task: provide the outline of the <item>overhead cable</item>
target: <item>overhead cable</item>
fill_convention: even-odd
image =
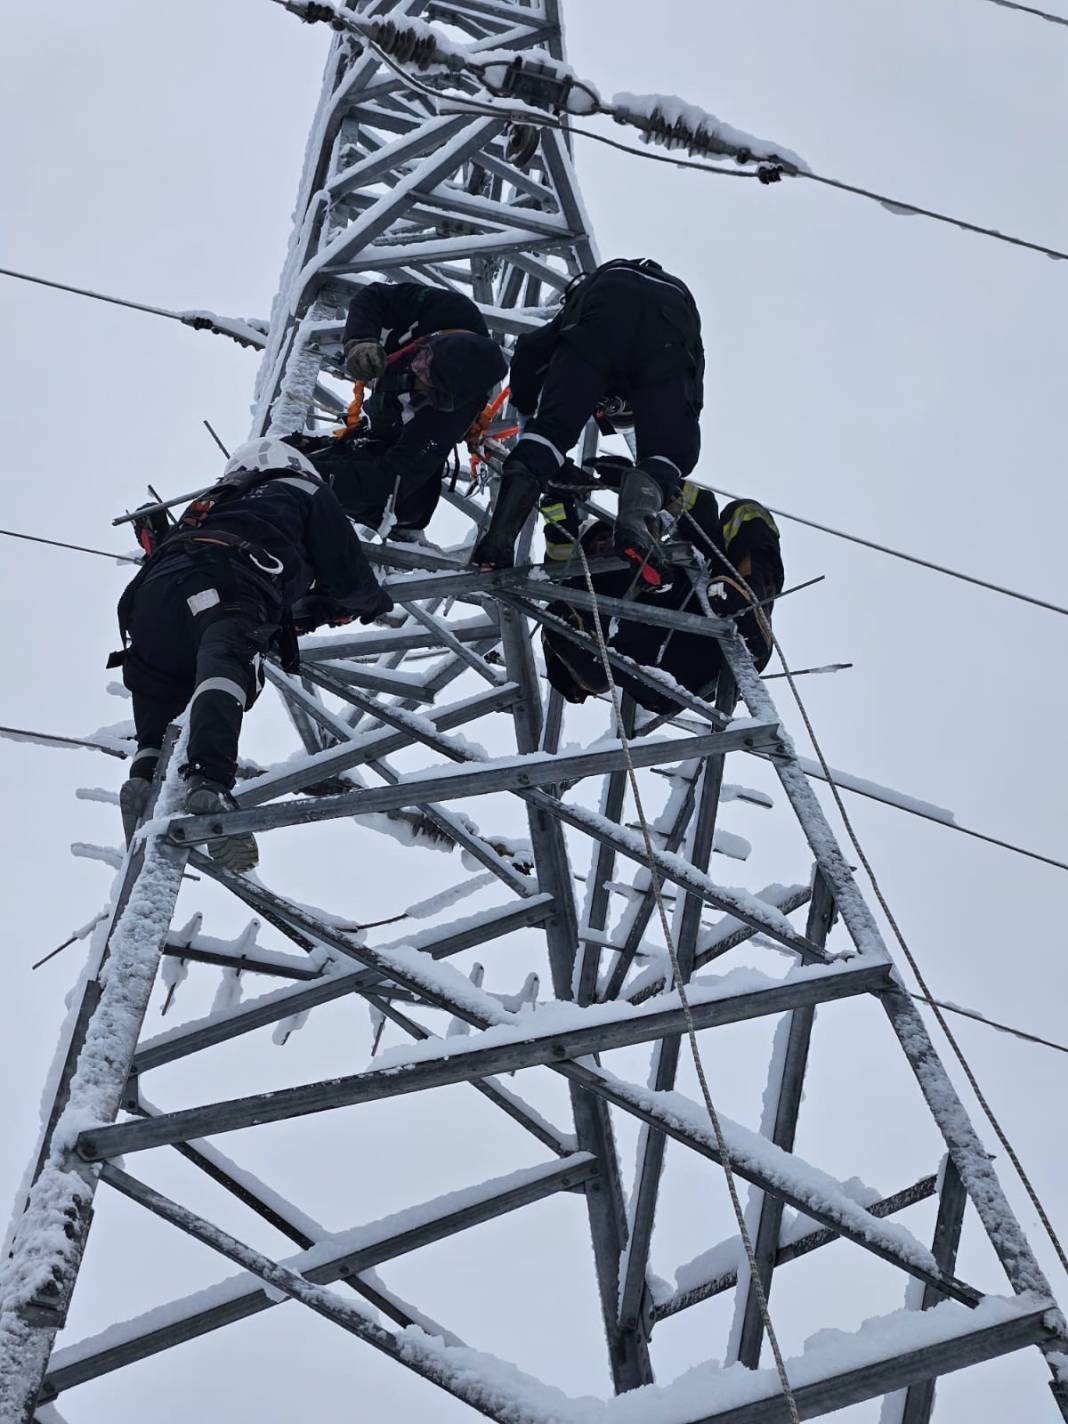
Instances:
[[[1068,1054],[1068,1046],[1039,1036],[992,1019],[980,1013],[957,1004],[940,1000],[931,1000],[942,1010],[965,1017],[1026,1042],[1047,1047]],[[929,1000],[921,993],[910,991],[911,997],[926,1006]]]
[[[920,557],[781,509],[765,506],[773,515],[899,559],[989,591],[1057,613],[1068,616],[1068,608],[1010,588],[990,582]],[[703,486],[728,499],[738,499],[735,495],[718,487]]]
[[[171,319],[196,330],[207,330],[227,337],[244,347],[259,349],[265,342],[265,335],[248,322],[218,317],[204,311],[177,311],[126,299],[10,269],[0,268],[0,275],[61,291],[87,297],[91,299]]]
[[[988,2],[1010,10],[1022,12],[1054,24],[1068,27],[1068,17],[1056,14],[1028,5],[1020,3],[1015,0],[988,0]]]
[[[649,142],[706,156],[728,158],[743,166],[756,165],[747,172],[631,149],[640,156],[724,175],[757,177],[764,185],[778,182],[783,176],[801,178],[869,200],[898,215],[915,215],[1058,260],[1068,260],[1068,252],[815,172],[794,155],[778,153],[772,145],[738,134],[708,114],[682,117],[667,113],[662,107],[627,104],[623,95],[606,105],[594,87],[544,60],[518,57],[506,65],[495,59],[482,59],[425,24],[408,24],[402,19],[365,17],[321,0],[273,0],[308,23],[325,22],[334,29],[355,35],[410,86],[431,97],[441,111],[483,113],[523,125],[551,127],[621,148],[628,146],[573,124],[572,115],[609,117],[619,124],[640,128]],[[475,100],[456,100],[416,78],[407,65],[420,68],[441,67],[455,74],[474,77],[491,95],[522,100],[524,107],[499,106]],[[571,101],[572,90],[579,90],[583,98],[576,104]],[[1057,19],[1043,12],[1033,11],[1044,18]]]
[[[118,562],[139,562],[140,556],[105,551],[90,547],[55,540],[11,530],[0,529],[0,535],[39,544],[86,553],[106,558]]]

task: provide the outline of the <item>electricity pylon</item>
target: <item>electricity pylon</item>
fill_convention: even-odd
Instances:
[[[560,1192],[584,1200],[612,1387],[619,1394],[653,1383],[650,1340],[658,1323],[727,1290],[736,1292],[735,1326],[725,1355],[755,1373],[708,1370],[692,1424],[768,1424],[789,1417],[777,1377],[759,1372],[767,1321],[737,1240],[672,1293],[651,1277],[649,1256],[668,1140],[716,1164],[724,1158],[703,1107],[674,1093],[687,1017],[653,919],[657,894],[675,895],[673,935],[701,1044],[725,1026],[761,1019],[778,1022],[759,1133],[723,1122],[729,1164],[750,1187],[749,1222],[756,1268],[774,1310],[775,1269],[838,1240],[901,1274],[915,1318],[870,1322],[856,1340],[788,1372],[800,1418],[885,1395],[884,1424],[920,1424],[930,1418],[937,1376],[1033,1344],[1056,1366],[1068,1346],[1060,1313],[983,1147],[934,1048],[732,621],[603,598],[601,610],[698,634],[720,647],[725,667],[711,700],[679,692],[689,718],[682,732],[641,728],[631,701],[622,707],[630,738],[561,753],[562,701],[542,696],[530,635],[542,623],[582,642],[545,607],[558,596],[587,609],[591,599],[528,567],[489,577],[425,550],[375,544],[370,551],[408,615],[403,626],[307,640],[300,679],[269,669],[306,754],[251,776],[228,817],[186,817],[177,808],[175,731],[163,754],[144,831],[129,854],[61,1043],[39,1153],[13,1226],[0,1315],[0,1421],[47,1419],[49,1401],[82,1383],[294,1298],[489,1418],[532,1423],[568,1417],[557,1395],[467,1347],[384,1287],[372,1267]],[[501,341],[538,324],[571,277],[596,261],[564,130],[513,123],[498,112],[439,113],[432,97],[346,34],[331,47],[258,385],[256,431],[288,432],[343,406],[332,386],[345,307],[355,284],[384,276],[470,292]],[[305,1218],[205,1141],[232,1131],[465,1082],[547,1151],[539,1164],[424,1205],[395,1229],[316,1239]],[[392,944],[376,942],[256,879],[230,875],[199,848],[227,830],[277,831],[377,813],[425,823],[488,871],[502,897],[493,909]],[[793,1152],[816,1006],[875,998],[947,1149],[943,1170],[888,1198],[864,1200]],[[156,1112],[142,1088],[152,1071],[355,994],[417,1042],[385,1066],[251,1096],[227,1096],[188,1110]],[[239,1265],[245,1279],[54,1351],[78,1274],[100,1182]],[[727,756],[771,765],[816,863],[808,884],[756,894],[724,887],[710,872]],[[563,54],[558,0],[367,0],[359,14],[443,21],[478,49]],[[174,1148],[303,1253],[283,1267],[114,1161]],[[274,991],[153,1037],[142,1032],[145,1013],[163,961],[212,964],[289,981]],[[462,983],[442,960],[534,928],[544,935],[553,1003],[531,1015],[532,981],[511,997]],[[174,928],[175,905],[190,870],[232,894],[277,932],[289,953]],[[961,1226],[969,1201],[1005,1272],[1012,1296],[990,1295],[954,1275]],[[503,794],[525,803],[530,855],[450,808],[453,801]],[[652,856],[626,824],[628,757],[635,768],[666,772],[671,792],[654,814]],[[498,1075],[520,1071],[565,1079],[573,1122],[558,1127]],[[731,950],[769,945],[790,963],[786,973],[693,977]],[[935,1195],[939,1212],[931,1250],[886,1217]],[[652,1053],[648,1083],[610,1073],[602,1056],[639,1044]],[[613,1129],[626,1116],[641,1124],[636,1169],[626,1182]],[[433,751],[442,765],[427,775],[400,774],[389,760],[411,746]],[[510,755],[489,758],[454,729],[508,736]],[[449,490],[459,512],[479,524],[486,512],[478,499]],[[459,1049],[434,1016],[445,1013],[470,1031]],[[800,1233],[783,1229],[787,1205],[812,1222]],[[474,604],[477,616],[450,621],[452,601]],[[586,877],[572,871],[571,856],[589,845]],[[815,1296],[837,1326],[841,1299]],[[428,673],[414,659],[425,649],[440,654]],[[504,1271],[491,1296],[495,1307],[510,1289]],[[1064,1388],[1054,1377],[1053,1398],[1068,1420]],[[710,930],[701,924],[708,906],[722,917]],[[594,807],[581,783],[599,779]],[[613,896],[627,907],[610,927]],[[731,720],[739,697],[749,717]]]

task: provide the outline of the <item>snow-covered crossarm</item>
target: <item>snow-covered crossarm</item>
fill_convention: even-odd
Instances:
[[[588,1154],[576,1154],[485,1181],[473,1187],[443,1195],[350,1230],[334,1233],[317,1228],[315,1245],[280,1262],[282,1266],[317,1284],[333,1283],[552,1195],[581,1186],[593,1176],[596,1164]],[[156,1308],[55,1352],[47,1378],[49,1386],[59,1392],[274,1306],[278,1301],[256,1277],[243,1273]]]
[[[416,952],[394,951],[389,957],[393,978],[468,1022],[481,1020],[489,1026],[468,1036],[405,1046],[381,1056],[378,1067],[363,1073],[162,1115],[150,1122],[127,1123],[83,1132],[78,1150],[90,1160],[362,1102],[368,1102],[541,1064],[563,1065],[585,1056],[682,1032],[687,1021],[676,994],[667,994],[637,1007],[610,1002],[585,1008],[561,1002],[540,1005],[536,1013],[511,1014],[448,966],[434,964]],[[776,981],[754,970],[736,969],[718,981],[695,985],[689,999],[697,1028],[711,1027],[887,987],[885,967],[856,960],[837,966],[803,966]]]

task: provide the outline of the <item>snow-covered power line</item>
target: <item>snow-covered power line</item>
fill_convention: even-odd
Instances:
[[[519,124],[550,126],[600,140],[602,136],[574,125],[573,117],[604,116],[641,131],[644,142],[703,156],[756,165],[754,175],[769,185],[784,176],[804,179],[866,199],[897,215],[922,216],[936,222],[1058,260],[1068,260],[1067,251],[814,171],[804,160],[781,145],[764,141],[734,128],[707,111],[671,96],[621,93],[606,103],[593,84],[579,78],[571,68],[538,55],[517,56],[477,55],[472,47],[457,44],[423,20],[396,17],[370,18],[356,15],[339,5],[318,0],[272,0],[306,22],[325,22],[335,29],[355,35],[435,101],[447,100],[440,112],[494,114]],[[407,66],[429,71],[452,73],[473,79],[492,97],[505,99],[507,108],[454,97],[414,78]],[[724,174],[738,171],[684,163]]]
[[[10,269],[0,268],[0,274],[18,280],[170,319],[197,330],[207,330],[226,337],[245,347],[261,350],[265,341],[265,332],[261,325],[245,320],[221,317],[211,312],[199,310],[178,311],[126,299]]]

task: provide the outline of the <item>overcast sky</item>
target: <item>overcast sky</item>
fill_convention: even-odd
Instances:
[[[578,169],[602,256],[652,254],[691,284],[703,312],[708,360],[702,479],[1065,604],[1063,421],[1068,266],[806,184],[738,184],[579,144]],[[102,1],[91,6],[6,7],[0,46],[2,265],[168,307],[265,317],[273,295],[328,37],[262,0]],[[1068,33],[976,0],[661,0],[565,0],[570,60],[603,91],[673,92],[801,153],[818,171],[1061,247],[1068,244],[1063,152]],[[961,823],[1068,860],[1061,748],[1067,621],[787,524],[784,549],[790,582],[825,574],[826,582],[781,604],[777,628],[795,665],[852,660],[855,670],[804,684],[830,762],[952,809]],[[177,493],[218,472],[204,416],[233,444],[247,431],[255,355],[165,321],[2,279],[6,527],[123,551],[110,519],[154,486]],[[89,752],[56,753],[0,740],[9,967],[0,1013],[0,1070],[8,1086],[0,1147],[0,1201],[11,1199],[33,1145],[39,1093],[84,945],[31,974],[29,965],[94,914],[108,892],[108,868],[68,853],[71,842],[116,845],[115,808],[73,798],[76,787],[117,787],[121,764]],[[891,902],[940,995],[1065,1041],[1064,873],[865,802],[850,807]],[[288,1305],[70,1393],[61,1408],[77,1424],[253,1417],[268,1423],[319,1414],[453,1420],[467,1412],[326,1324]],[[466,1339],[578,1394],[608,1388],[581,1202],[566,1196],[382,1268],[389,1285]],[[223,1139],[225,1149],[336,1230],[543,1158],[544,1150],[460,1086],[422,1099],[357,1109]],[[0,723],[78,736],[129,716],[103,669],[124,573],[99,559],[5,540],[2,569],[7,655]],[[894,1192],[937,1166],[939,1146],[877,1005],[837,1004],[820,1013],[797,1151],[831,1171]],[[263,878],[283,891],[366,921],[463,878],[458,858],[423,853],[348,825],[265,848]],[[102,1193],[68,1341],[227,1274],[225,1263]],[[167,1108],[362,1068],[371,1042],[362,1008],[335,1004],[280,1050],[265,1033],[145,1081],[145,1094]],[[1064,1056],[963,1023],[959,1035],[1062,1231]],[[851,1327],[902,1302],[897,1273],[841,1244],[779,1273],[771,1304],[789,1354],[819,1326]],[[663,1277],[730,1231],[718,1170],[673,1150],[652,1260]],[[1036,1352],[947,1379],[940,1418],[993,1422],[1054,1415]],[[770,814],[732,804],[722,824],[755,842],[749,865],[716,859],[715,873],[750,888],[807,878],[808,857],[781,804]],[[756,1122],[769,1034],[761,1024],[706,1035],[714,1088],[728,1115]],[[661,1326],[653,1351],[660,1382],[721,1351],[730,1306],[720,1300]],[[285,1255],[284,1243],[163,1153],[130,1164],[266,1251]],[[958,1274],[994,1292],[1004,1281],[970,1216]],[[487,950],[487,987],[514,990],[540,950],[529,933],[508,960]],[[260,757],[283,756],[293,742],[274,710],[257,709],[245,748]],[[219,977],[206,969],[183,986],[175,1016],[207,1011]],[[209,934],[235,933],[245,921],[225,901],[197,896]],[[563,1122],[564,1095],[534,1072],[512,1084]],[[1065,1284],[1002,1160],[1003,1179],[1062,1298]],[[578,741],[602,729],[603,713],[582,711],[564,735]],[[479,817],[522,834],[518,812],[503,800]],[[646,1057],[634,1051],[610,1061],[617,1072],[643,1077]],[[731,761],[727,779],[768,786],[762,770]],[[926,1239],[934,1216],[924,1207],[902,1218]],[[841,1414],[851,1424],[878,1418],[872,1403]],[[630,1171],[634,1132],[620,1124],[622,1161]],[[460,908],[501,903],[493,891]]]

